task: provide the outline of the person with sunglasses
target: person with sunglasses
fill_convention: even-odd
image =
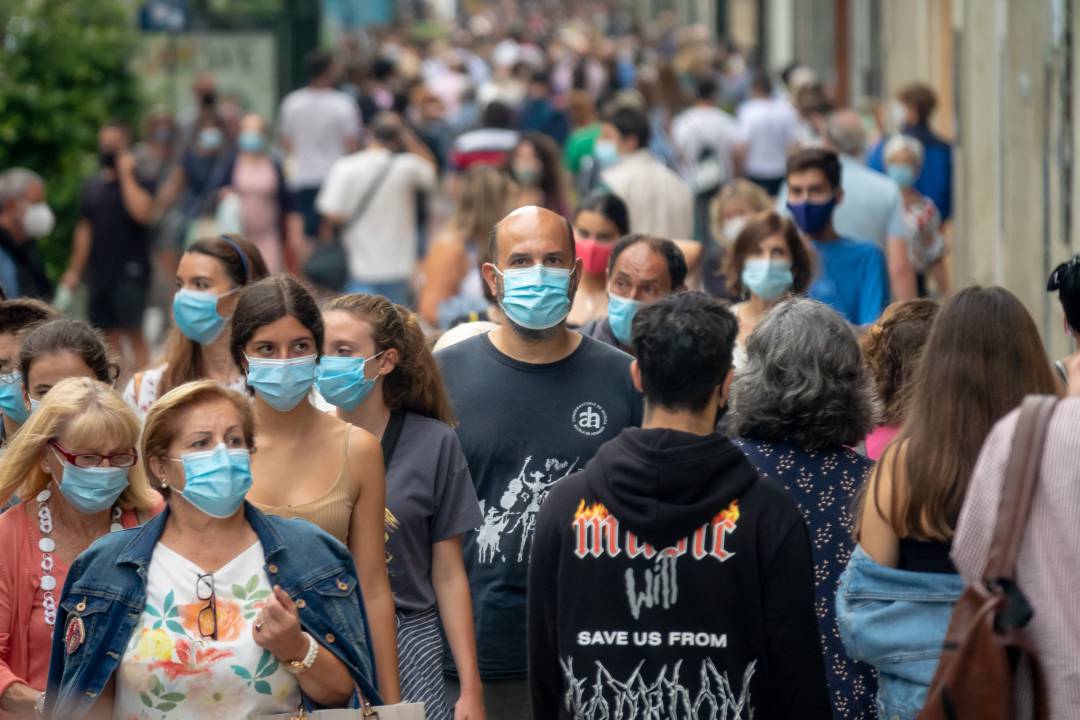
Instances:
[[[251,454],[255,446],[255,415],[246,397],[209,379],[178,386],[156,402],[146,417],[141,447],[142,467],[166,498],[168,508],[144,527],[102,540],[75,561],[60,601],[47,692],[46,717],[70,720],[99,717],[150,720],[208,718],[249,719],[306,709],[356,707],[361,699],[379,705],[368,626],[353,559],[346,547],[312,524],[265,515],[244,500],[252,484]]]
[[[7,503],[17,490],[25,500],[0,517],[0,709],[9,716],[30,717],[42,711],[53,633],[63,635],[63,625],[58,623],[60,595],[72,563],[94,540],[115,531],[134,526],[158,512],[162,502],[136,468],[139,421],[116,392],[103,383],[83,376],[59,381],[11,441],[0,468],[0,504]]]

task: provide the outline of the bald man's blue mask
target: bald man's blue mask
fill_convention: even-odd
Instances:
[[[560,324],[567,316],[571,307],[569,292],[572,270],[563,268],[553,268],[537,264],[528,268],[505,270],[495,269],[503,279],[503,286],[499,304],[503,311],[514,324],[532,330],[545,330]]]

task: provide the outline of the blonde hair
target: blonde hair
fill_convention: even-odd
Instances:
[[[723,234],[724,215],[728,206],[736,202],[740,203],[750,208],[751,212],[755,214],[769,210],[773,208],[773,203],[766,192],[753,182],[739,178],[725,185],[712,201],[710,209],[710,218],[713,237],[722,240]]]
[[[100,381],[84,377],[66,378],[51,388],[41,403],[14,437],[0,467],[0,504],[5,503],[17,492],[26,497],[32,497],[47,487],[51,478],[41,467],[40,458],[50,442],[67,433],[74,446],[92,446],[103,439],[115,440],[119,446],[135,448],[139,440],[139,420],[115,390]],[[154,497],[142,470],[136,464],[128,472],[128,484],[116,503],[123,509],[146,510],[154,506]]]
[[[153,471],[150,465],[150,458],[167,458],[169,448],[175,436],[179,431],[179,424],[186,413],[197,406],[217,401],[227,401],[240,413],[242,430],[247,447],[253,452],[255,448],[255,424],[253,412],[247,399],[239,393],[225,388],[211,380],[200,380],[181,385],[169,391],[152,405],[145,419],[140,451],[147,477],[153,477]]]

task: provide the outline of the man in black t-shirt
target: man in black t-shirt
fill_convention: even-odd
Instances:
[[[130,137],[126,127],[113,123],[100,129],[98,140],[101,168],[83,187],[79,221],[75,229],[72,253],[68,269],[59,282],[71,291],[85,278],[89,297],[88,313],[91,324],[103,330],[114,350],[119,354],[123,349],[122,339],[126,339],[132,348],[133,357],[128,360],[129,367],[143,368],[149,360],[147,346],[142,333],[142,324],[150,278],[149,225],[153,218],[153,187],[135,176],[135,158],[129,153]]]
[[[507,318],[506,324],[486,335],[469,339],[436,354],[459,425],[458,432],[481,504],[483,526],[467,535],[463,549],[473,599],[480,670],[488,720],[521,720],[529,717],[525,633],[526,574],[537,516],[548,492],[566,476],[582,467],[603,443],[641,420],[641,400],[629,377],[630,356],[566,328],[565,321],[581,272],[568,222],[553,212],[528,206],[510,214],[493,231],[490,255],[494,262],[483,267],[484,278]]]

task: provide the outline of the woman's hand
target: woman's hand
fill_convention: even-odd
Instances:
[[[7,713],[16,718],[35,718],[40,717],[35,710],[35,704],[39,691],[21,682],[15,682],[8,687],[0,700],[0,708]]]
[[[253,636],[257,645],[267,650],[280,661],[285,663],[302,660],[307,655],[309,644],[302,631],[296,607],[292,599],[276,584],[264,607],[257,616],[253,628]]]
[[[478,691],[462,694],[455,705],[454,712],[454,720],[485,720],[486,717],[482,691]]]

